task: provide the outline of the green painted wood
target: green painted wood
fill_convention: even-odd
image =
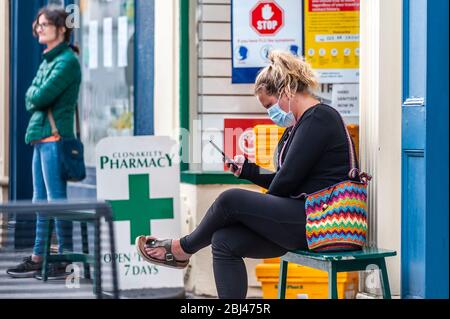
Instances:
[[[332,260],[355,259],[368,259],[389,257],[396,256],[396,251],[377,248],[369,247],[365,247],[364,249],[356,251],[334,252],[325,252],[321,253],[301,250],[293,251],[293,253],[300,255],[305,256],[316,259],[323,260]]]
[[[92,254],[89,254],[87,224],[92,222],[97,225],[98,221],[98,217],[90,211],[75,211],[70,215],[65,214],[56,218],[61,219],[65,220],[81,222],[82,247],[83,253],[75,253],[53,254],[50,253],[52,230],[53,232],[53,223],[50,219],[46,226],[46,230],[47,234],[44,246],[43,264],[41,273],[43,282],[48,281],[48,264],[56,262],[71,262],[69,263],[79,262],[83,263],[84,269],[84,277],[87,279],[91,279],[89,266],[91,263],[94,267],[94,273],[99,270],[96,261],[96,256]],[[94,293],[98,293],[99,290],[94,277],[94,286],[93,284]],[[96,233],[95,239],[99,236]],[[99,228],[94,231],[98,232]],[[56,215],[51,217],[56,217]]]
[[[84,254],[80,253],[70,253],[66,254],[52,254],[47,257],[48,263],[59,262],[72,262],[70,263],[77,262],[90,263],[94,263],[94,256]]]
[[[80,226],[81,226],[82,247],[82,249],[83,253],[89,255],[88,235],[87,224],[86,222],[82,222]],[[84,263],[84,275],[86,279],[91,279],[90,272],[90,267],[88,263]]]
[[[197,185],[231,185],[248,184],[252,184],[251,182],[244,180],[239,179],[229,172],[213,172],[209,173],[189,171],[184,171],[186,172],[181,172],[181,182],[183,183]]]
[[[190,27],[190,16],[189,14],[190,0],[179,0],[180,20],[180,24],[179,28],[180,36],[180,67],[179,86],[180,90],[179,105],[179,112],[180,128],[189,131],[190,127],[190,40],[189,42],[190,35],[189,31]],[[180,170],[185,171],[189,170],[189,163],[182,161],[180,164]],[[187,145],[183,145],[183,151],[185,154],[189,154],[189,150]]]
[[[330,265],[330,267],[328,273],[328,291],[329,299],[338,299],[337,279],[337,270],[336,265],[332,262]]]
[[[41,274],[42,274],[42,281],[45,282],[48,280],[48,269],[49,257],[50,253],[51,239],[53,227],[52,228],[53,222],[49,219],[48,219],[45,224],[44,231],[47,235],[45,238],[44,244],[43,259]]]
[[[346,272],[361,271],[365,271],[369,265],[379,265],[381,261],[385,259],[383,258],[373,258],[369,259],[362,259],[348,260],[332,261],[328,261],[329,263],[333,263],[336,267],[337,268],[337,272]]]
[[[312,258],[305,256],[297,254],[294,252],[289,252],[280,258],[288,262],[291,262],[312,268],[321,270],[327,272],[328,270],[329,265],[329,261]]]
[[[52,213],[52,218],[56,218],[60,220],[72,221],[81,222],[86,222],[90,221],[93,222],[98,218],[95,214],[94,212],[73,211],[72,213],[71,211],[71,215],[67,215],[67,211],[62,215],[58,215],[57,213],[53,214]]]
[[[387,269],[384,257],[382,260],[381,258],[379,264],[381,278],[381,282],[383,294],[384,299],[392,299],[391,294],[388,276]]]
[[[296,251],[291,251],[280,257],[280,270],[278,292],[278,299],[285,299],[285,295],[288,263],[291,262],[301,265],[328,272],[328,290],[330,299],[338,299],[337,280],[337,272],[366,271],[369,265],[377,265],[380,270],[380,274],[383,294],[384,299],[391,299],[391,295],[390,288],[385,260],[385,257],[391,257],[396,255],[396,251],[374,248],[366,248],[360,251],[335,252],[331,253],[316,253],[302,250]]]
[[[280,263],[280,270],[278,288],[278,299],[285,299],[286,287],[287,276],[288,268],[288,262],[281,260]]]

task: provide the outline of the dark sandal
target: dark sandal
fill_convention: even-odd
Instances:
[[[181,261],[175,259],[172,252],[172,243],[171,239],[162,240],[152,239],[147,240],[145,236],[140,236],[136,238],[135,243],[137,251],[142,258],[148,262],[159,265],[177,269],[183,269],[187,267],[189,263],[189,260]],[[145,248],[157,248],[159,247],[165,248],[166,252],[165,256],[165,260],[154,258],[150,256],[145,252]]]

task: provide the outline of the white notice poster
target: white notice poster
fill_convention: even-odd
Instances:
[[[332,92],[332,106],[338,110],[341,115],[346,116],[359,116],[359,84],[334,84]]]
[[[98,67],[98,21],[89,21],[89,46],[88,50],[89,54],[89,68],[92,69],[97,69]]]
[[[107,68],[113,67],[113,19],[109,17],[110,18],[105,18],[103,21],[103,57],[104,67]]]
[[[118,67],[127,67],[128,65],[128,17],[124,16],[118,18]]]

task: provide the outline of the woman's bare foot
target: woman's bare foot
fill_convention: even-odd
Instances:
[[[172,252],[175,260],[180,261],[184,261],[189,259],[192,255],[190,254],[185,253],[181,247],[179,239],[173,239],[172,242]],[[165,259],[166,249],[162,247],[157,247],[159,248],[145,248],[145,252],[150,256],[157,259],[163,260]],[[151,236],[147,236],[146,238],[147,240],[152,239],[158,239],[156,238]]]

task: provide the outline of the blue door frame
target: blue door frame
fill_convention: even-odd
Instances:
[[[402,109],[403,120],[402,137],[402,291],[402,298],[448,298],[449,244],[448,220],[449,210],[448,198],[449,184],[448,176],[449,154],[448,118],[449,112],[448,75],[448,0],[404,0],[404,44],[403,104]]]
[[[29,114],[25,110],[25,94],[41,62],[43,49],[32,35],[31,25],[39,9],[53,0],[15,0],[10,2],[11,22],[11,70],[10,111],[10,200],[28,200],[32,198],[31,162],[33,148],[23,142],[29,118]],[[153,103],[154,81],[154,1],[142,0],[135,0],[135,16],[136,32],[135,51],[135,113],[135,135],[154,135],[154,107]],[[96,197],[95,184],[95,168],[88,168],[88,176],[85,182],[69,187],[69,196],[80,197]],[[34,217],[27,220],[16,220],[16,233],[26,232],[30,236],[15,237],[16,248],[30,247],[34,241]],[[65,0],[66,5],[72,4],[75,0]]]
[[[42,48],[33,36],[31,26],[37,12],[44,4],[43,0],[30,1],[24,0],[17,0],[15,1],[10,1],[11,23],[11,41],[10,45],[11,49],[11,77],[10,81],[11,85],[10,98],[10,157],[9,161],[10,165],[10,189],[9,196],[11,200],[20,200],[31,199],[33,191],[32,184],[31,171],[32,147],[25,144],[24,140],[26,129],[30,116],[26,110],[24,96],[40,64]],[[19,249],[32,246],[34,242],[34,216],[16,218],[16,222],[14,236],[15,247]],[[27,237],[22,235],[27,233]]]

